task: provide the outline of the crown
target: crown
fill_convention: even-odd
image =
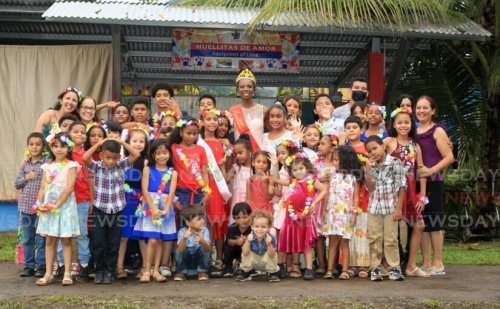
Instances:
[[[236,79],[236,83],[237,83],[242,79],[250,79],[255,84],[256,84],[256,80],[252,72],[252,71],[247,68],[243,69],[245,70],[242,70]]]

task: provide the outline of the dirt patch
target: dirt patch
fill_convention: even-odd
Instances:
[[[420,278],[409,278],[402,282],[385,281],[376,283],[363,279],[353,279],[346,281],[317,279],[309,282],[299,279],[285,279],[278,283],[268,283],[265,277],[259,277],[250,282],[237,282],[233,279],[212,279],[208,282],[201,282],[190,280],[181,283],[172,281],[162,284],[156,283],[142,284],[132,278],[116,281],[111,285],[95,285],[91,283],[76,283],[71,287],[63,287],[59,284],[42,287],[36,287],[34,278],[19,278],[18,269],[14,264],[2,263],[0,267],[0,307],[27,307],[62,308],[67,307],[148,308],[182,307],[187,306],[195,308],[315,308],[352,307],[367,308],[372,307],[409,308],[459,308],[498,307],[500,300],[498,281],[500,277],[500,266],[465,266],[451,265],[447,267],[447,275],[428,279]]]

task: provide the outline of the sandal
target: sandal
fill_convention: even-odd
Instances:
[[[157,282],[163,282],[167,281],[167,278],[159,273],[160,272],[154,272],[152,278],[153,276],[153,279]]]
[[[418,267],[417,267],[412,271],[408,271],[410,270],[406,269],[406,275],[409,277],[426,277],[424,278],[430,277],[430,275],[429,273],[424,271]]]
[[[73,285],[73,282],[71,273],[64,273],[64,277],[62,281],[62,285],[65,286],[69,286]]]
[[[331,270],[328,270],[323,277],[325,279],[332,279],[334,278],[333,273]]]
[[[51,284],[55,282],[55,279],[53,275],[47,276],[48,275],[43,275],[45,276],[41,278],[36,281],[36,285],[41,286],[45,286]]]
[[[127,278],[128,274],[125,272],[123,268],[118,268],[117,271],[116,278],[118,279],[122,279]]]
[[[142,273],[142,275],[139,280],[142,283],[149,283],[151,279],[151,273],[147,271],[146,271]]]
[[[297,271],[298,270],[293,270],[293,265],[292,267],[292,271],[289,272],[289,277],[292,278],[298,278],[302,277],[302,275],[300,269],[300,263],[293,263],[294,267],[296,265],[298,265],[299,270]]]
[[[351,277],[349,271],[342,271],[341,275],[339,277],[340,280],[349,280]]]
[[[359,278],[367,278],[368,276],[368,272],[367,270],[362,268],[362,269],[359,270],[358,274],[357,274]]]
[[[143,275],[145,269],[143,268],[141,268],[137,274],[136,277],[136,279],[140,279]]]

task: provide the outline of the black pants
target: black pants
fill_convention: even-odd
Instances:
[[[119,218],[121,217],[121,212],[113,214],[108,214],[94,207],[94,216],[93,244],[94,250],[93,254],[95,265],[95,270],[96,274],[102,274],[109,273],[114,276],[117,263],[118,253],[120,244],[121,232],[121,226]]]
[[[234,259],[237,259],[241,260],[241,255],[242,251],[241,246],[232,246],[228,245],[226,240],[224,244],[223,251],[223,262],[226,267],[232,267],[232,263]]]

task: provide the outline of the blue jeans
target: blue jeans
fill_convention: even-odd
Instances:
[[[78,250],[79,261],[82,266],[87,267],[89,263],[89,259],[90,253],[89,249],[88,228],[87,224],[89,207],[89,200],[81,203],[77,204],[78,220],[79,221],[80,235],[75,238],[77,242]],[[62,243],[59,241],[57,249],[57,259],[59,264],[62,265],[64,264]]]
[[[187,275],[195,275],[200,272],[208,272],[210,256],[209,251],[204,250],[201,246],[196,251],[192,252],[186,247],[182,253],[176,250],[176,272],[180,273],[181,272],[187,273]]]
[[[36,234],[37,225],[38,221],[38,216],[35,214],[28,214],[20,212],[21,223],[22,227],[23,235],[23,244],[24,258],[23,263],[24,267],[35,269],[43,269],[46,267],[45,256],[45,237]]]

